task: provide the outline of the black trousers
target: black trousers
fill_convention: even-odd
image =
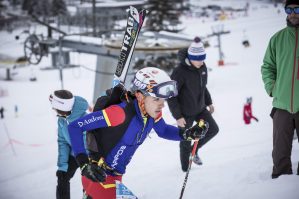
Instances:
[[[273,108],[271,115],[273,119],[273,148],[272,152],[273,164],[272,178],[275,178],[283,174],[291,174],[293,173],[292,169],[291,156],[294,133],[295,129],[298,135],[299,133],[299,112],[292,114],[287,111],[279,109]],[[297,171],[299,174],[299,163],[298,165]]]
[[[204,111],[199,114],[192,117],[184,117],[186,121],[185,129],[189,128],[193,125],[194,121],[197,122],[201,119],[209,123],[209,128],[204,138],[200,140],[199,140],[196,152],[197,154],[198,149],[202,147],[204,145],[210,140],[218,133],[219,129],[217,124],[209,111],[205,109]],[[187,171],[189,163],[189,157],[193,146],[191,146],[191,141],[181,141],[180,144],[180,154],[181,166],[183,171]]]
[[[74,175],[79,166],[78,165],[75,158],[73,156],[69,156],[68,167],[68,168],[67,172],[61,172],[57,171],[57,178],[56,197],[58,199],[70,199],[70,180]]]

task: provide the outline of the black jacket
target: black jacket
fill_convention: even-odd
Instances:
[[[170,98],[168,101],[169,108],[174,118],[178,119],[182,117],[187,117],[194,116],[202,112],[207,106],[212,104],[212,100],[209,92],[206,87],[207,83],[207,68],[205,64],[198,69],[191,64],[187,57],[187,49],[183,49],[179,51],[180,65],[176,68],[174,70],[171,76],[171,79],[176,80],[178,85],[178,96],[174,98]]]

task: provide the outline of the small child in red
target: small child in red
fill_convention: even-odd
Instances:
[[[247,98],[246,104],[244,105],[243,112],[243,119],[245,123],[245,124],[249,124],[251,123],[251,119],[254,119],[257,123],[258,121],[258,119],[254,116],[252,114],[252,110],[251,105],[252,101],[252,97],[248,97],[250,98]]]

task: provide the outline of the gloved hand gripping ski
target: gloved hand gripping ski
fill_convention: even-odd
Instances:
[[[105,180],[107,176],[104,170],[105,169],[103,169],[95,163],[87,163],[83,165],[81,169],[81,174],[94,182],[105,182]]]

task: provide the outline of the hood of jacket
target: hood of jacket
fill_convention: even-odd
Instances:
[[[73,107],[72,112],[68,117],[68,119],[70,122],[85,114],[85,113],[88,108],[88,102],[83,98],[79,96],[75,96],[75,102]]]

